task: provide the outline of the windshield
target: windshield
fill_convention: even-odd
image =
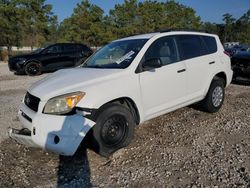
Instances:
[[[83,67],[92,68],[114,68],[123,69],[129,66],[143,46],[146,43],[147,39],[133,39],[135,40],[130,40],[116,41],[109,44],[105,46],[98,51],[83,64]]]
[[[33,54],[37,54],[41,52],[44,48],[39,48],[37,49],[32,52]]]
[[[50,46],[48,43],[47,45],[43,45],[43,46],[33,51],[32,53],[35,54],[41,53],[43,50]]]

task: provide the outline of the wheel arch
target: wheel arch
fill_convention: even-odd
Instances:
[[[204,96],[206,96],[209,89],[213,81],[213,80],[218,79],[223,79],[224,81],[224,86],[226,87],[228,83],[227,82],[227,78],[226,73],[222,71],[223,72],[219,72],[213,75],[212,79],[210,80],[204,94]]]
[[[124,106],[130,110],[134,118],[137,125],[140,123],[140,114],[138,108],[136,104],[131,98],[127,97],[119,97],[121,98],[117,98],[112,100],[108,102],[107,102],[101,106],[100,106],[99,110],[100,109],[104,108],[107,104],[113,104],[111,103],[123,105]]]
[[[33,59],[31,59],[26,62],[25,63],[23,66],[23,71],[28,75],[32,76],[36,76],[40,74],[42,74],[43,70],[43,68],[42,64],[39,60]],[[33,64],[32,63],[36,65],[38,68],[39,66],[39,71],[36,75],[35,73],[34,75],[27,72],[26,69],[29,64]]]
[[[39,60],[35,59],[29,59],[24,65],[24,67],[28,64],[32,62],[35,62],[40,64],[42,68],[42,64]]]
[[[227,82],[227,77],[225,72],[220,72],[218,73],[214,76],[212,80],[216,79],[217,78],[223,79],[224,81],[224,86],[226,87],[228,83]],[[210,85],[211,85],[211,84],[210,83]]]

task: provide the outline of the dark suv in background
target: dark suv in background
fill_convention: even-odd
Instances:
[[[73,43],[60,43],[54,44],[49,46],[45,48],[41,48],[29,54],[14,56],[9,59],[9,70],[20,74],[24,73],[31,76],[39,75],[43,72],[47,72],[54,71],[65,68],[78,66],[80,64],[94,52],[88,47],[86,45]]]

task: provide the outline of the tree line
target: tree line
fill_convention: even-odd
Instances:
[[[207,22],[203,23],[202,28],[212,33],[218,34],[220,38],[223,42],[239,42],[243,44],[250,44],[250,9],[245,13],[238,19],[234,18],[231,14],[227,13],[223,15],[223,19],[224,23],[222,24],[218,24]]]
[[[57,17],[52,10],[52,5],[45,3],[45,0],[0,0],[0,46],[41,46],[47,44],[58,42],[80,42],[92,46],[101,46],[115,39],[132,35],[157,31],[169,28],[182,29],[189,29],[206,30],[212,33],[218,34],[223,42],[228,41],[239,41],[243,43],[250,43],[250,10],[238,19],[233,18],[233,16],[228,13],[222,16],[224,23],[220,24],[206,22],[202,22],[200,17],[196,15],[195,10],[172,0],[161,2],[151,0],[147,0],[143,2],[139,2],[136,0],[124,0],[123,4],[118,4],[106,14],[102,8],[92,3],[88,0],[83,0],[76,5],[71,16],[59,23]]]
[[[0,46],[9,46],[7,47],[16,46],[39,46],[48,42],[49,41],[53,42],[57,40],[55,35],[57,31],[57,25],[58,27],[57,18],[52,11],[52,5],[45,4],[45,0],[0,0]]]

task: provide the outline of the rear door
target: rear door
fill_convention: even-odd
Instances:
[[[178,47],[180,52],[181,60],[183,60],[186,66],[187,70],[187,82],[188,80],[187,89],[187,100],[193,100],[197,98],[200,98],[203,94],[204,96],[204,90],[207,85],[207,79],[209,75],[209,71],[210,66],[214,63],[214,59],[209,55],[207,55],[207,50],[203,40],[200,35],[194,35],[188,34],[186,35],[178,35],[177,37],[177,41]]]
[[[74,67],[77,61],[78,51],[77,46],[74,44],[64,44],[63,47],[63,51],[61,57],[61,62],[60,66],[64,68],[70,67]]]

